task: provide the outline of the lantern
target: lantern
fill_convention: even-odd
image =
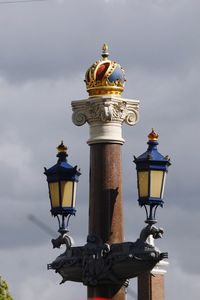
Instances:
[[[152,128],[152,132],[148,136],[149,140],[147,144],[149,145],[147,151],[138,157],[134,157],[134,161],[136,165],[137,174],[138,196],[138,201],[140,206],[145,206],[146,211],[147,215],[147,220],[155,221],[155,213],[158,206],[163,206],[163,200],[166,174],[168,170],[168,166],[170,165],[170,160],[168,156],[165,157],[159,153],[157,149],[158,141],[158,135]],[[149,213],[147,211],[147,206],[151,207]]]
[[[53,216],[62,216],[62,226],[59,220],[59,227],[61,228],[65,227],[64,222],[64,218],[68,216],[75,215],[76,209],[75,210],[76,196],[76,192],[77,184],[80,173],[77,169],[77,166],[73,167],[67,162],[67,147],[62,143],[57,147],[58,153],[57,155],[58,159],[57,164],[48,169],[45,168],[44,174],[47,176],[47,180],[49,189],[49,193],[51,208],[51,212]]]

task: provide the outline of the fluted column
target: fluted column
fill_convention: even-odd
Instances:
[[[87,142],[90,147],[90,188],[89,211],[89,234],[94,234],[99,236],[105,242],[110,244],[123,242],[123,218],[122,195],[121,147],[124,142],[122,135],[122,124],[125,123],[129,125],[133,125],[137,123],[139,116],[139,100],[132,100],[114,96],[101,96],[72,102],[73,116],[73,121],[75,125],[80,126],[88,122],[90,129],[90,134]],[[102,299],[125,300],[125,295],[123,289],[119,286],[106,286],[88,287],[88,298],[92,300],[97,299]]]

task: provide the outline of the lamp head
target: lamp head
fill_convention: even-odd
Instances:
[[[138,157],[134,157],[134,161],[136,165],[137,175],[138,197],[138,201],[140,206],[148,206],[152,207],[157,206],[163,206],[164,201],[163,201],[165,182],[166,178],[166,174],[170,165],[170,160],[168,156],[164,156],[158,152],[157,148],[158,142],[158,135],[153,129],[148,136],[148,150]]]
[[[76,194],[76,189],[78,180],[81,173],[77,170],[77,166],[73,167],[67,161],[67,147],[62,142],[57,148],[58,153],[57,154],[58,160],[56,164],[48,169],[45,168],[44,174],[47,176],[47,180],[49,189],[49,193],[51,208],[51,212],[53,216],[63,215],[61,216],[75,215],[76,209],[75,210]]]

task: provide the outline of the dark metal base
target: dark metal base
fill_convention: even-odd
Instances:
[[[69,242],[65,235],[62,241],[62,237],[59,238],[56,244],[65,243],[67,247],[66,251],[61,255],[52,263],[48,265],[48,269],[52,269],[61,275],[63,279],[61,283],[68,281],[72,281],[81,282],[85,285],[89,286],[108,285],[115,285],[122,286],[126,279],[130,279],[150,270],[161,260],[168,257],[167,252],[161,253],[153,246],[147,242],[147,238],[151,235],[155,238],[161,237],[163,233],[163,229],[158,228],[153,225],[148,225],[141,231],[140,238],[135,242],[128,242],[113,244],[110,246],[102,242],[102,240],[97,236],[93,235],[89,235],[87,239],[87,243],[85,246],[77,247],[71,247]]]

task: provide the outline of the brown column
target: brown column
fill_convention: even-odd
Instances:
[[[162,274],[152,275],[148,272],[138,276],[138,300],[164,300],[164,275]]]
[[[102,143],[98,144],[94,144],[90,145],[90,193],[89,216],[89,234],[95,234],[102,238],[103,241],[110,244],[115,243],[123,242],[123,224],[122,201],[122,186],[121,163],[121,145],[112,143]],[[88,287],[88,299],[102,299],[125,300],[124,288],[120,289],[120,286],[107,286]]]

